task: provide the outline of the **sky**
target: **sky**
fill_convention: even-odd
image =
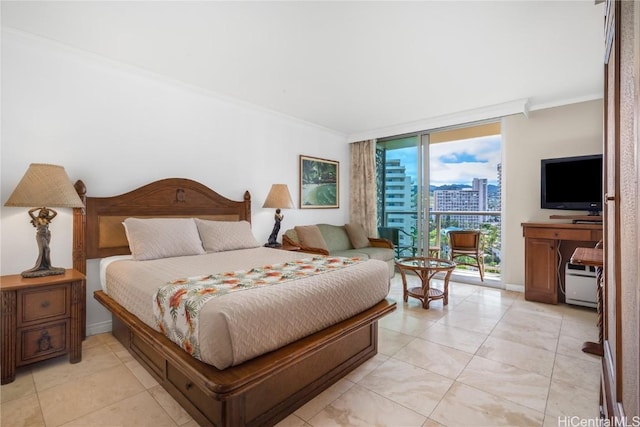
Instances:
[[[437,186],[449,184],[472,184],[473,178],[486,178],[489,184],[497,185],[497,166],[501,161],[501,135],[482,137],[430,145],[430,184]],[[407,174],[413,177],[413,182],[417,176],[417,166],[416,153],[417,149],[413,147],[404,149],[386,151],[389,159],[401,159],[401,164],[405,166]]]

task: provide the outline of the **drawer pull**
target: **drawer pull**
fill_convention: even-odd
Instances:
[[[38,350],[36,351],[46,351],[52,348],[51,339],[50,335],[49,335],[47,330],[43,330],[41,334],[37,341],[38,346]]]
[[[50,306],[50,302],[47,300],[46,300],[41,303],[41,308],[48,308]]]
[[[185,389],[188,390],[189,390],[193,387],[193,383],[189,382],[188,381],[185,385]]]

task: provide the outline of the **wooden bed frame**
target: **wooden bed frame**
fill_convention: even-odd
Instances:
[[[257,426],[272,425],[281,420],[377,353],[377,320],[395,309],[396,303],[391,300],[384,300],[373,307],[340,323],[279,349],[236,366],[221,370],[194,359],[167,338],[146,325],[100,290],[94,292],[94,297],[112,313],[113,334],[152,375],[189,413],[202,426]],[[251,202],[249,193],[245,192],[243,201],[229,200],[200,183],[187,179],[172,178],[154,182],[122,195],[102,198],[87,197],[85,185],[80,180],[76,184],[76,190],[85,203],[85,209],[74,209],[74,268],[86,274],[86,259],[130,253],[121,223],[127,217],[198,217],[207,219],[232,221],[251,220]]]

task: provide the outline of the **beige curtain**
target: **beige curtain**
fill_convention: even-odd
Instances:
[[[363,225],[369,236],[373,237],[377,236],[377,196],[376,185],[375,140],[368,140],[351,144],[350,186],[350,222],[355,223],[359,223]]]

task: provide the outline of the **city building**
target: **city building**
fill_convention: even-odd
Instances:
[[[397,227],[405,232],[400,234],[400,243],[404,246],[412,244],[412,236],[416,226],[416,207],[412,202],[412,181],[400,159],[388,159],[385,163],[385,170],[384,215],[383,224],[389,227]]]
[[[480,191],[471,189],[463,189],[459,190],[435,190],[433,194],[435,211],[478,211],[480,206]],[[443,222],[448,226],[452,226],[460,228],[478,228],[480,223],[480,217],[472,215],[458,215],[452,214],[443,216]],[[486,188],[486,179],[485,182],[485,190]]]

